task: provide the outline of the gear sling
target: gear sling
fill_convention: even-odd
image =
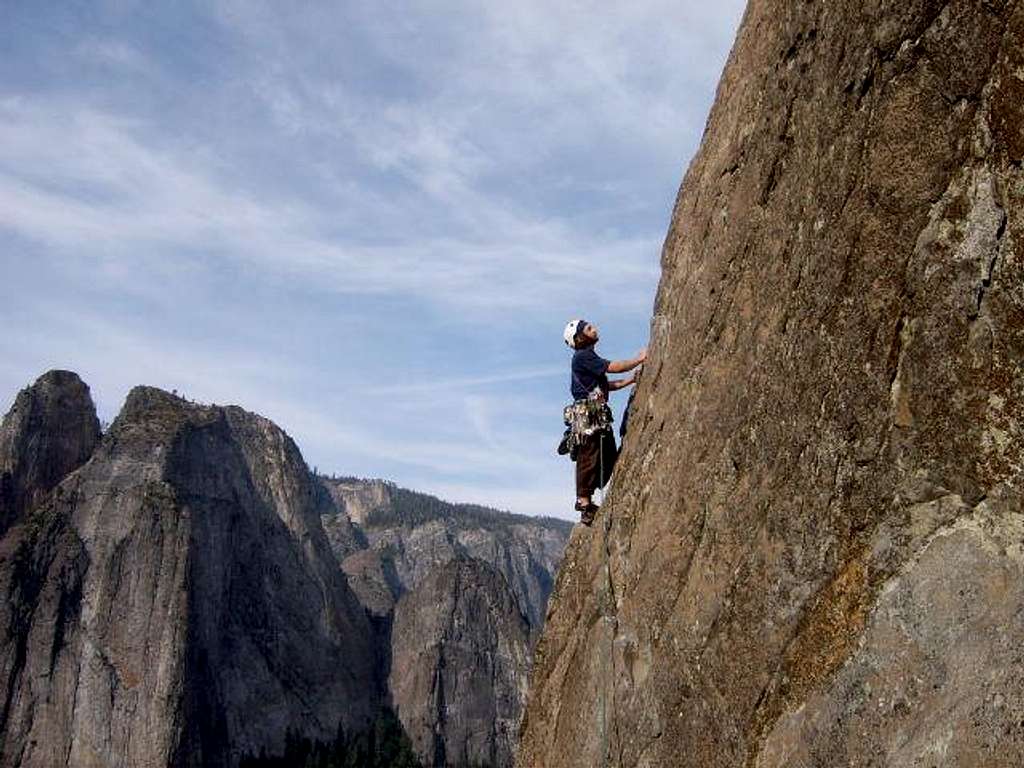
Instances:
[[[617,453],[612,426],[614,421],[611,409],[604,399],[600,390],[596,389],[585,399],[577,400],[563,409],[563,420],[566,427],[558,452],[562,454],[568,453],[571,459],[576,462],[576,474],[577,496],[589,497],[595,490],[605,488],[617,458]]]

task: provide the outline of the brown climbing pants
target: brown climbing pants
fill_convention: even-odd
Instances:
[[[606,485],[611,475],[618,453],[613,433],[608,430],[584,437],[577,449],[576,464],[576,490],[578,498],[590,498],[595,490]]]

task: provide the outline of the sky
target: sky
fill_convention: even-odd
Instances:
[[[0,403],[5,413],[19,390],[53,367],[74,370],[89,384],[102,420],[112,421],[133,385],[159,386],[203,403],[236,404],[271,418],[296,440],[308,464],[323,473],[387,479],[452,501],[484,504],[519,513],[575,518],[572,464],[555,453],[568,391],[570,353],[560,337],[568,319],[584,317],[602,329],[598,352],[610,360],[631,357],[646,343],[659,273],[660,252],[678,186],[697,145],[743,8],[739,0],[540,1],[488,2],[353,0],[341,2],[66,0],[60,3],[5,0],[0,81]],[[617,417],[628,395],[612,393]]]

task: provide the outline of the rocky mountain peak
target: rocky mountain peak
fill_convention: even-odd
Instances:
[[[317,486],[292,440],[268,420],[237,408],[196,405],[154,388],[135,388],[102,443],[85,463],[41,502],[30,520],[9,530],[0,542],[0,588],[9,597],[0,608],[0,668],[7,697],[0,712],[0,764],[236,766],[245,755],[280,754],[290,734],[330,743],[340,726],[353,733],[372,722],[382,703],[383,685],[379,658],[365,613],[348,587],[320,524]]]
[[[20,392],[0,427],[0,535],[18,521],[64,478],[83,464],[96,448],[101,436],[99,423],[89,389],[74,372],[53,370],[44,374],[33,384]]]
[[[53,372],[22,393],[3,427],[6,488],[30,488],[35,493],[0,539],[0,693],[0,766],[88,765],[259,766],[318,755],[370,755],[378,735],[412,762],[411,746],[400,724],[414,730],[424,764],[441,766],[465,758],[508,767],[523,703],[532,636],[525,614],[541,617],[568,525],[437,500],[381,481],[331,480],[312,475],[293,440],[270,420],[237,407],[198,404],[153,387],[135,387],[101,441],[86,386],[73,374]],[[420,685],[423,669],[443,686]],[[401,724],[388,709],[391,702],[402,710]]]

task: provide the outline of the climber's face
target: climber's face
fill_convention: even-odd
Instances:
[[[582,332],[583,337],[590,341],[592,343],[596,343],[599,338],[598,328],[593,323],[588,323],[584,328]]]

